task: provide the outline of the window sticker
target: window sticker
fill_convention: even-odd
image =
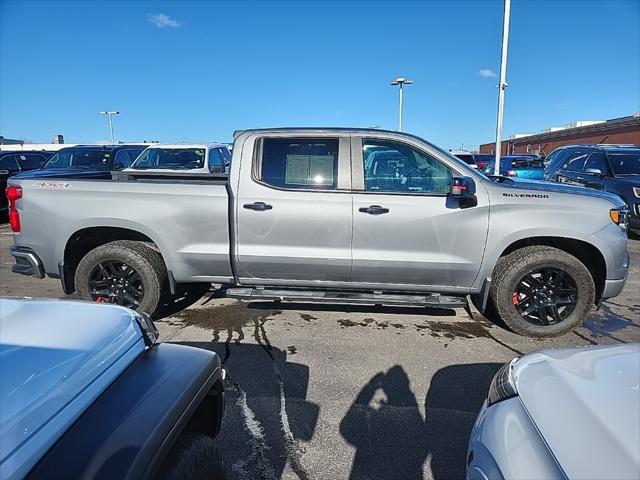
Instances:
[[[285,184],[290,185],[309,185],[309,179],[310,155],[286,155],[286,163]]]
[[[285,184],[290,185],[329,185],[333,184],[334,178],[334,174],[333,170],[334,160],[333,156],[329,155],[286,155],[286,161]]]
[[[310,157],[309,180],[311,185],[329,185],[333,184],[333,170],[334,160],[332,155],[312,155]]]

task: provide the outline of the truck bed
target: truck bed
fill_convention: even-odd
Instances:
[[[27,245],[36,250],[48,275],[59,276],[62,270],[58,260],[82,249],[75,245],[68,249],[77,233],[86,229],[94,229],[95,235],[103,237],[124,230],[132,231],[133,239],[153,242],[159,247],[171,277],[177,282],[226,282],[232,280],[229,237],[229,199],[226,177],[218,175],[168,174],[155,174],[151,172],[137,172],[133,174],[115,173],[111,180],[58,180],[12,178],[9,184],[22,186],[23,194],[17,205],[20,214],[21,232],[15,238],[17,245]]]

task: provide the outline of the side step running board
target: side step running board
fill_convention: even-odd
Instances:
[[[321,291],[290,289],[278,289],[237,287],[227,289],[225,296],[245,301],[280,301],[310,303],[377,304],[389,306],[407,306],[453,308],[463,308],[467,306],[466,297],[445,295],[436,293],[418,294],[396,294],[377,292],[353,292]]]

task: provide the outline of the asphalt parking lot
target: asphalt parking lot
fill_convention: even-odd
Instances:
[[[583,327],[562,337],[543,341],[520,337],[486,321],[477,311],[472,318],[463,310],[439,310],[260,303],[243,304],[223,298],[221,292],[213,287],[200,298],[184,299],[191,306],[157,321],[162,340],[213,350],[223,358],[228,374],[226,411],[221,435],[217,439],[219,454],[229,479],[368,479],[463,478],[467,438],[495,370],[514,356],[549,347],[640,342],[640,240],[630,240],[631,274],[623,293],[591,314]],[[0,294],[6,296],[63,297],[58,280],[39,280],[10,273],[13,262],[7,250],[13,239],[6,224],[0,228]]]

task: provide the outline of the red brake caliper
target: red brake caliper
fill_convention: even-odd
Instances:
[[[514,305],[517,305],[518,303],[518,294],[515,290],[512,296],[512,301]]]
[[[98,297],[97,297],[95,301],[99,303],[106,303],[106,298],[101,296],[100,296]]]

